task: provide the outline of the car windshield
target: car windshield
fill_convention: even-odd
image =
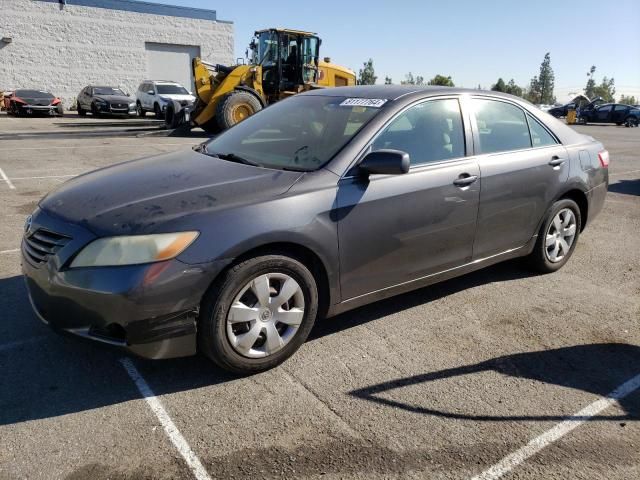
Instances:
[[[157,84],[156,86],[158,94],[162,95],[163,94],[173,94],[188,95],[189,93],[185,88],[179,85],[169,84]]]
[[[208,142],[200,152],[230,160],[269,168],[289,170],[308,171],[317,170],[324,165],[355,136],[358,131],[377,114],[380,108],[357,105],[359,99],[348,99],[344,97],[322,96],[296,96],[275,104],[252,116]]]
[[[52,94],[45,91],[31,90],[16,90],[14,95],[18,97],[35,98],[49,99],[53,99],[54,97]]]
[[[93,95],[119,95],[123,96],[125,95],[123,91],[118,88],[106,87],[95,87],[93,90]]]

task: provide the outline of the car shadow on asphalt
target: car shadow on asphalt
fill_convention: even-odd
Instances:
[[[640,179],[633,180],[620,180],[615,183],[610,184],[607,191],[621,194],[637,196],[640,196]]]
[[[418,414],[457,420],[484,421],[564,421],[568,416],[552,415],[482,415],[462,413],[453,404],[450,410],[435,409],[424,404],[416,405],[392,398],[394,390],[412,386],[470,375],[494,372],[510,377],[532,380],[607,397],[614,392],[623,413],[618,415],[595,415],[588,420],[614,421],[619,422],[640,420],[640,390],[635,390],[640,372],[640,346],[617,343],[602,343],[573,346],[501,356],[483,362],[396,379],[349,392],[356,398]],[[626,396],[618,395],[617,389],[624,383]],[[573,416],[571,420],[580,420],[584,418]],[[625,383],[632,379],[633,386]]]

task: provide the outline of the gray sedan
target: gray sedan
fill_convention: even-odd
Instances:
[[[531,267],[543,273],[555,272],[568,261],[585,226],[601,211],[607,190],[609,155],[600,142],[576,132],[523,100],[494,92],[434,87],[359,86],[311,91],[277,103],[191,151],[172,153],[117,165],[72,179],[42,200],[26,226],[22,246],[23,266],[32,305],[41,319],[57,329],[124,348],[151,359],[203,353],[221,367],[242,375],[274,367],[293,354],[304,342],[317,319],[517,257],[525,257]]]

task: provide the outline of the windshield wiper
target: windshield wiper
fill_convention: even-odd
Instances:
[[[258,163],[248,159],[239,156],[233,153],[212,153],[206,152],[206,146],[204,152],[210,155],[221,159],[253,166],[261,167],[262,165]]]

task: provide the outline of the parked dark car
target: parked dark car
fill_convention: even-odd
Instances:
[[[198,350],[225,369],[244,374],[268,369],[284,361],[305,341],[317,317],[328,317],[371,302],[447,279],[514,257],[526,257],[531,266],[542,272],[555,272],[567,262],[584,227],[601,211],[607,190],[609,156],[601,143],[577,132],[523,100],[505,94],[442,87],[362,86],[309,91],[273,105],[191,151],[180,151],[112,166],[72,179],[42,199],[26,225],[22,246],[22,264],[32,305],[39,316],[56,329],[123,347],[150,359],[190,355]]]
[[[612,103],[599,106],[593,109],[580,112],[579,118],[579,122],[584,124],[591,123],[614,123],[618,125],[624,125],[628,127],[637,127],[640,123],[640,109],[629,105],[621,104],[614,104]]]
[[[43,115],[63,115],[63,106],[60,98],[46,91],[31,89],[17,89],[4,99],[8,114],[17,116],[42,114]]]
[[[576,109],[583,110],[593,108],[593,106],[599,103],[602,103],[602,99],[598,97],[592,100],[587,97],[583,95],[578,95],[570,102],[566,104],[559,106],[553,107],[547,110],[547,113],[557,118],[566,117],[569,110],[572,109]]]
[[[79,94],[77,98],[77,111],[80,116],[84,116],[88,111],[97,116],[105,114],[112,115],[136,115],[136,104],[134,99],[133,99],[119,88],[106,86],[90,86],[84,88]]]

